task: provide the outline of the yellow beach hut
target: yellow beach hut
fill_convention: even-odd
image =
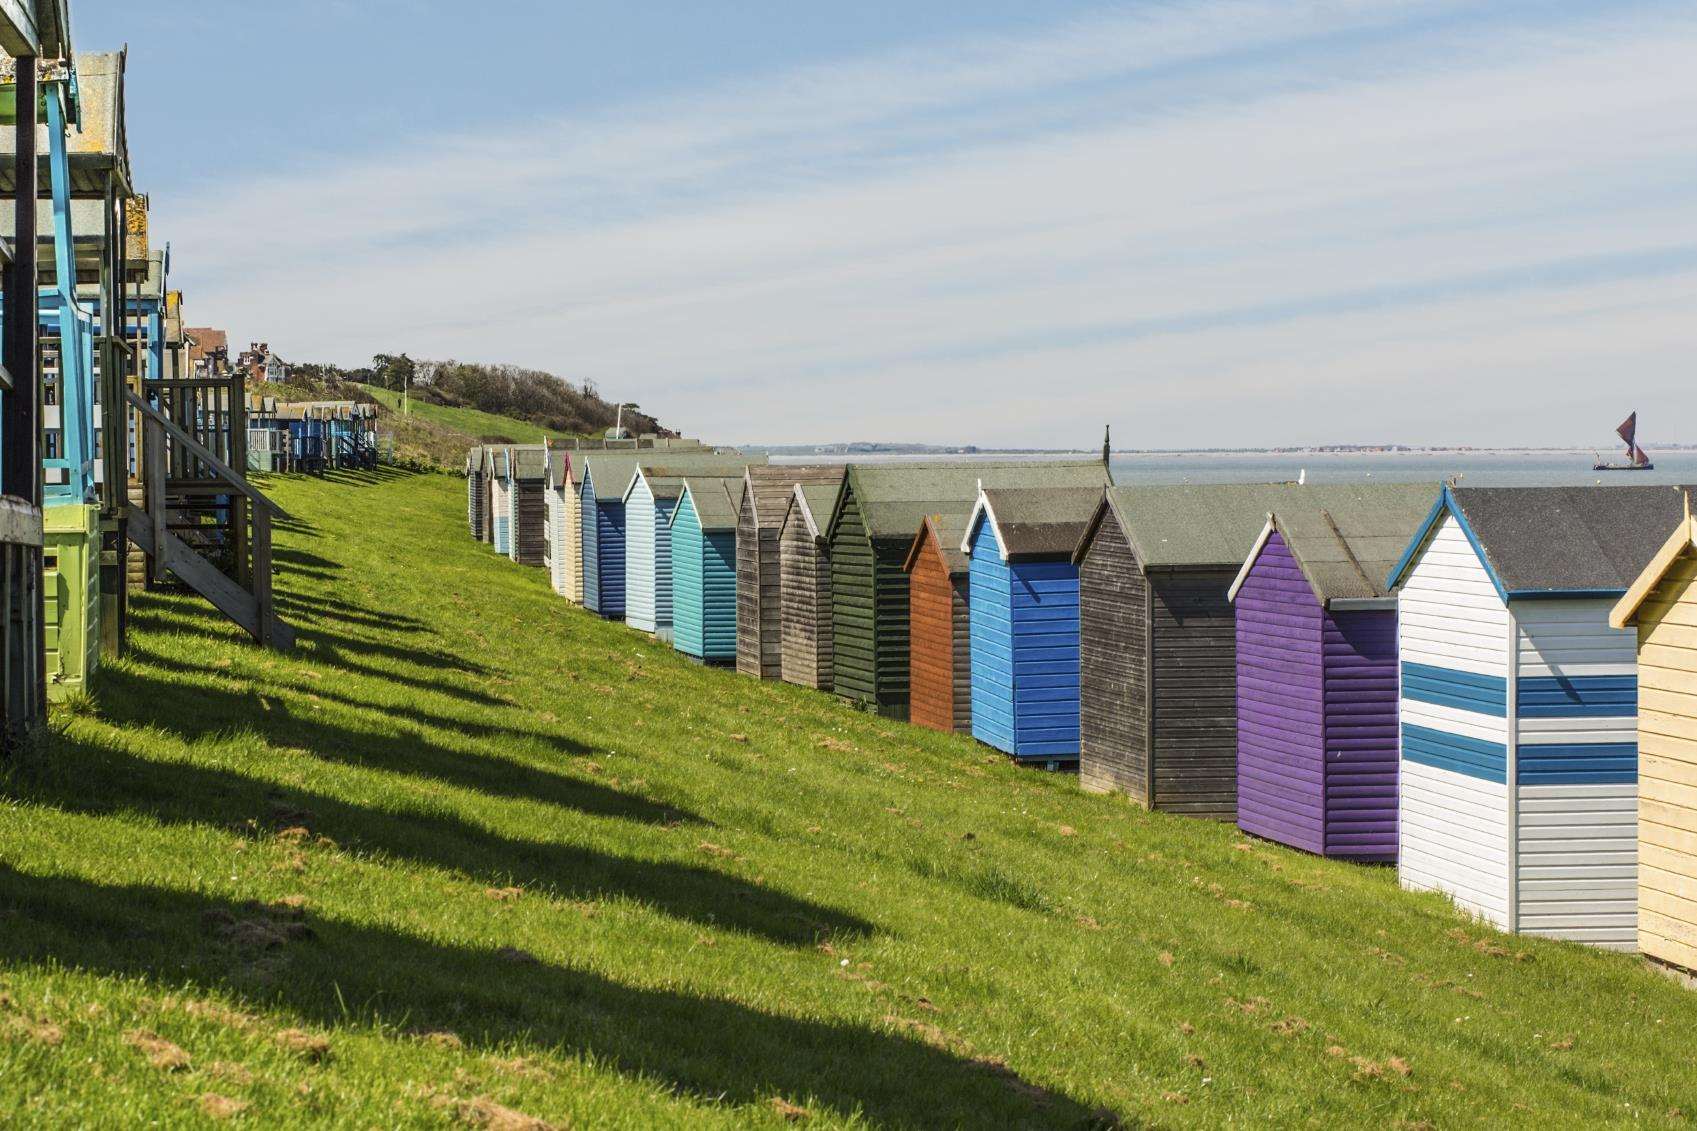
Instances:
[[[1638,648],[1639,714],[1639,948],[1643,954],[1676,966],[1697,971],[1697,521],[1692,518],[1688,490],[1685,517],[1664,546],[1611,613],[1614,628],[1636,628]]]

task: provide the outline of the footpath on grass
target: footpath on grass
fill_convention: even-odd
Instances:
[[[1052,1126],[1306,1123],[1441,1126],[1487,1122],[1680,1125],[1697,1107],[1697,1079],[1688,1069],[1697,997],[1632,957],[1501,935],[1466,921],[1440,898],[1399,892],[1393,871],[1318,860],[1211,826],[1080,793],[1071,777],[1020,770],[981,746],[858,713],[828,696],[689,665],[663,646],[567,606],[537,572],[497,558],[465,535],[461,480],[385,472],[275,481],[267,487],[296,518],[279,533],[280,599],[301,643],[289,656],[257,652],[187,595],[138,597],[130,657],[106,670],[96,695],[61,713],[42,752],[0,777],[0,1105],[22,1124],[188,1122],[231,1118],[324,1125]]]

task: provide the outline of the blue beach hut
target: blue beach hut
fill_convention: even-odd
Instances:
[[[586,458],[579,488],[582,541],[583,604],[586,609],[609,619],[623,619],[626,614],[626,556],[627,518],[624,496],[637,462],[634,455],[592,453]]]
[[[737,589],[736,532],[743,480],[740,472],[734,477],[688,475],[670,521],[672,544],[674,648],[703,663],[735,664],[737,645]]]
[[[1103,496],[1100,488],[981,489],[960,549],[969,557],[969,621],[972,731],[975,738],[1022,761],[1057,764],[1076,763],[1080,748],[1080,630],[1079,573],[1071,557]]]

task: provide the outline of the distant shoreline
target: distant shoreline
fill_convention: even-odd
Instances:
[[[1256,458],[1301,456],[1442,458],[1508,456],[1612,456],[1613,448],[1568,446],[1548,447],[1318,447],[1199,449],[1110,449],[1112,458],[1237,457]],[[966,456],[977,458],[992,456],[1099,456],[1102,449],[1025,449],[1013,448],[880,445],[753,445],[742,445],[743,450],[786,457],[809,456],[835,457]],[[1697,444],[1678,444],[1647,448],[1649,454],[1697,451]]]

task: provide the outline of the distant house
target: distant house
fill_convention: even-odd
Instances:
[[[232,372],[227,331],[206,327],[192,328],[183,330],[187,343],[190,375],[199,378],[209,378],[227,376]]]
[[[290,367],[264,342],[253,342],[248,349],[237,358],[236,367],[244,372],[249,382],[286,383],[289,377]]]

